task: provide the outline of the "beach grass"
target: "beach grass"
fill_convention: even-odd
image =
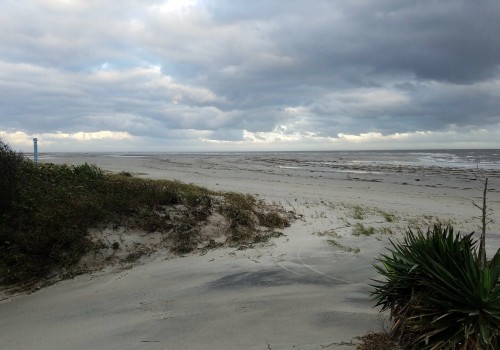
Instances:
[[[83,255],[98,248],[95,242],[89,238],[89,229],[94,228],[100,229],[124,227],[137,229],[146,232],[161,232],[169,243],[169,250],[178,254],[190,253],[206,242],[205,248],[221,246],[209,240],[204,242],[199,232],[210,216],[217,213],[227,221],[226,242],[233,244],[244,244],[262,241],[277,234],[272,230],[288,226],[292,217],[277,204],[270,205],[253,196],[230,192],[216,192],[199,186],[168,180],[152,180],[136,178],[129,173],[110,174],[93,165],[85,164],[77,166],[46,164],[36,164],[22,155],[11,150],[9,146],[0,140],[1,195],[0,200],[0,284],[7,284],[40,280],[55,271],[68,270],[77,263]],[[112,249],[120,249],[117,243]]]
[[[355,219],[359,220],[363,220],[365,215],[365,211],[361,206],[357,205],[356,205],[352,207],[353,213],[352,217]]]
[[[377,209],[378,213],[386,220],[384,221],[391,223],[395,221],[396,219],[395,215],[380,209]]]
[[[353,247],[347,246],[339,242],[342,237],[334,230],[327,230],[325,231],[317,232],[316,234],[321,237],[326,237],[326,238],[325,242],[330,246],[344,252],[349,253],[359,253],[360,249],[357,247]]]
[[[350,247],[342,244],[337,240],[333,238],[331,238],[326,240],[327,244],[344,252],[349,253],[359,253],[360,251],[361,250],[357,247]]]
[[[358,236],[362,235],[366,236],[370,236],[376,233],[377,231],[374,227],[370,226],[366,226],[361,223],[356,223],[353,228],[352,233],[354,236]]]

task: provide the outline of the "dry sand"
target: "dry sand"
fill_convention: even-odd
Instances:
[[[9,297],[0,302],[0,349],[238,349],[354,349],[353,345],[342,345],[367,332],[380,330],[384,319],[370,301],[370,279],[377,277],[371,263],[388,245],[388,237],[397,237],[409,226],[425,227],[433,222],[451,222],[463,232],[478,231],[478,211],[471,203],[480,200],[481,188],[469,171],[433,168],[359,167],[329,173],[308,171],[280,166],[280,161],[242,155],[225,156],[171,155],[163,159],[143,157],[112,158],[75,155],[46,160],[76,164],[90,162],[112,171],[128,171],[142,177],[175,179],[206,186],[212,189],[256,194],[269,201],[276,201],[304,216],[283,232],[287,235],[266,244],[249,250],[219,249],[206,254],[167,259],[161,255],[134,267],[117,272],[104,271],[61,282],[28,295]],[[500,177],[491,173],[489,202],[495,220],[500,216]],[[500,245],[500,226],[497,219],[489,228],[488,250],[491,255]],[[353,231],[359,224],[376,229],[372,236],[354,236]]]

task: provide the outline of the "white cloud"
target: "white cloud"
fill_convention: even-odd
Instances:
[[[367,110],[368,109],[380,109],[394,107],[400,107],[409,104],[410,100],[407,94],[400,91],[391,90],[386,88],[363,88],[359,89],[354,89],[346,91],[334,92],[325,97],[335,103],[340,104],[344,108],[352,108],[352,106],[357,109]]]
[[[33,138],[37,137],[41,149],[47,146],[53,150],[54,146],[64,151],[63,147],[69,143],[75,145],[75,142],[86,149],[92,149],[96,146],[95,141],[105,141],[118,144],[123,141],[127,141],[128,142],[136,138],[127,132],[102,131],[90,132],[85,132],[67,133],[61,132],[34,134],[30,135],[24,132],[18,131],[12,132],[0,131],[0,138],[4,140],[14,149],[29,150],[33,143]],[[69,148],[74,150],[73,147]]]
[[[430,132],[415,131],[417,132],[405,133],[396,133],[387,135],[377,132],[361,133],[356,135],[340,133],[336,136],[339,141],[345,141],[355,143],[366,143],[380,141],[384,142],[404,140],[417,136],[422,136]]]
[[[313,132],[297,132],[289,133],[286,129],[277,128],[271,132],[254,132],[244,131],[244,141],[223,141],[206,139],[202,140],[208,143],[229,145],[240,150],[264,150],[277,149],[302,150],[306,149],[313,150],[388,149],[415,149],[448,148],[491,148],[498,147],[497,143],[500,138],[500,123],[493,129],[476,129],[464,131],[451,130],[438,132],[430,131],[419,131],[404,133],[395,133],[386,135],[376,132],[353,134],[345,134],[341,133],[334,137],[326,137]]]
[[[113,140],[130,140],[134,137],[127,132],[105,131],[98,131],[96,132],[85,132],[67,133],[59,132],[53,133],[49,133],[38,135],[38,138],[41,139],[47,138],[50,142],[55,142],[52,140],[63,139],[72,139],[78,141],[90,141],[106,139]]]
[[[291,131],[284,127],[277,127],[271,132],[251,132],[244,129],[242,140],[234,141],[216,139],[212,138],[213,132],[209,130],[187,129],[172,130],[162,138],[154,138],[147,136],[137,136],[124,132],[115,132],[107,131],[64,133],[60,132],[30,135],[19,131],[0,132],[0,137],[6,141],[15,149],[26,151],[32,151],[32,138],[36,136],[39,140],[39,148],[41,152],[61,150],[70,151],[138,151],[158,150],[158,145],[162,145],[161,151],[221,151],[229,149],[233,151],[303,150],[340,150],[393,149],[480,148],[497,148],[500,137],[500,123],[494,127],[487,129],[456,130],[452,129],[440,132],[430,131],[422,131],[403,133],[383,134],[376,132],[353,134],[345,134],[341,133],[334,137],[322,136],[317,133],[307,131],[301,132]]]
[[[158,12],[162,14],[171,14],[181,16],[190,12],[193,11],[194,7],[199,3],[195,0],[168,0],[161,4],[156,4],[151,6],[151,12]]]
[[[8,132],[4,131],[0,131],[0,139],[4,140],[5,141],[15,149],[23,148],[24,149],[29,146],[33,144],[33,140],[32,139],[36,136],[31,136],[21,131]]]

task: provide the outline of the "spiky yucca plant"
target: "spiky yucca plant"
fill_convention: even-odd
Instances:
[[[389,310],[393,323],[391,334],[398,338],[406,349],[500,349],[500,249],[482,270],[478,262],[478,254],[475,241],[470,234],[463,237],[453,233],[453,227],[436,226],[428,233],[408,231],[402,243],[391,241],[392,247],[388,254],[384,254],[377,260],[382,264],[374,266],[384,279],[375,281],[373,297],[382,310]]]

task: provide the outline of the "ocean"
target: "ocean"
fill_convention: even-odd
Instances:
[[[418,151],[408,150],[386,151],[343,151],[321,152],[290,152],[274,153],[274,156],[278,156],[300,165],[309,167],[314,166],[339,168],[338,167],[374,166],[387,167],[403,166],[416,167],[470,168],[469,169],[497,170],[500,171],[500,149],[489,149],[487,150],[434,150]]]
[[[274,163],[276,167],[287,168],[303,168],[321,170],[333,169],[340,170],[344,168],[399,167],[397,166],[415,167],[463,168],[500,171],[500,149],[470,150],[424,150],[368,151],[328,151],[278,152],[177,152],[170,153],[166,152],[113,152],[91,153],[48,153],[40,154],[40,159],[50,162],[50,159],[69,156],[73,157],[79,155],[88,157],[151,158],[161,159],[184,158],[204,158],[219,157],[231,159],[251,160],[264,163]]]

